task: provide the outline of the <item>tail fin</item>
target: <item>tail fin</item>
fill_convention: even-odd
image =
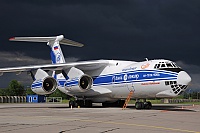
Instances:
[[[15,37],[8,39],[11,41],[20,41],[37,42],[47,42],[47,45],[49,45],[51,49],[51,59],[53,64],[64,63],[65,63],[65,59],[60,46],[59,44],[61,44],[73,46],[80,47],[84,46],[83,44],[67,39],[65,39],[63,35],[58,35],[60,36],[50,37]]]

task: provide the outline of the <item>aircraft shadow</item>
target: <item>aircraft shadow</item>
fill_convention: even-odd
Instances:
[[[175,105],[153,105],[152,109],[149,110],[153,110],[168,111],[179,111],[192,112],[196,112],[192,106],[185,106],[177,105],[179,106]],[[33,106],[35,105],[31,106],[12,106],[4,107],[0,107],[0,111],[2,109],[17,108],[57,108],[64,109],[69,108],[69,106],[64,104],[61,107],[59,104],[59,106],[55,104],[56,105],[46,106]],[[89,108],[87,109],[94,108],[122,108],[120,107],[104,107],[100,105],[95,105],[92,107],[79,107],[82,108]],[[135,106],[133,105],[129,105],[128,104],[127,109],[132,109],[136,110]],[[140,109],[143,110],[145,109]],[[147,108],[146,110],[148,110]]]

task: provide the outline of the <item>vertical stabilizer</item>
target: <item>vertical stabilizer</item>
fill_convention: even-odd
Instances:
[[[47,45],[50,46],[51,50],[51,54],[50,52],[52,62],[53,64],[64,63],[65,63],[65,59],[61,49],[60,44],[68,45],[73,46],[80,47],[84,46],[83,44],[67,39],[65,39],[63,35],[58,35],[60,36],[48,37],[15,37],[8,39],[11,41],[19,41],[36,42],[47,42]]]
[[[60,46],[59,43],[59,41],[63,39],[64,38],[61,34],[61,36],[57,36],[55,40],[51,41],[50,41],[46,44],[49,45],[51,49],[50,55],[51,55],[52,64],[54,64],[65,63],[65,59]]]

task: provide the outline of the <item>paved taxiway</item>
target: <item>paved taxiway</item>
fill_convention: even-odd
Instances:
[[[195,133],[200,132],[200,105],[194,105],[196,106],[188,105],[154,105],[153,109],[149,110],[137,110],[132,106],[128,106],[128,108],[124,110],[120,108],[103,108],[97,105],[92,108],[76,108],[72,109],[68,108],[66,104],[46,104],[0,104],[0,133],[39,133],[77,133],[126,133],[130,132],[149,133],[163,133],[167,132],[174,133],[180,132],[191,133]]]

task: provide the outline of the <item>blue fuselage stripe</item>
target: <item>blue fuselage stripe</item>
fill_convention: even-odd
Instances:
[[[165,71],[159,70],[136,70],[138,71],[133,71],[118,73],[105,75],[95,76],[93,78],[93,86],[105,85],[114,84],[126,83],[137,82],[142,82],[155,81],[172,80],[176,80],[178,74],[174,72]],[[75,79],[66,81],[62,79],[63,80],[59,80],[58,78],[59,85],[62,87],[67,86],[67,87],[71,86],[75,86],[79,84],[78,83],[79,79]]]

